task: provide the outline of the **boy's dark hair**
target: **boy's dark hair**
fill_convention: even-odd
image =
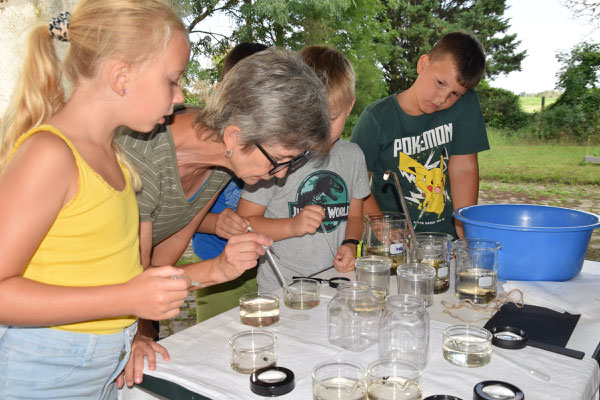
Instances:
[[[249,42],[242,42],[234,47],[226,56],[224,59],[220,77],[220,80],[223,80],[223,78],[228,71],[241,60],[251,55],[264,50],[269,47],[261,43]]]
[[[431,61],[436,61],[441,59],[448,55],[452,57],[458,73],[457,80],[460,85],[467,89],[471,89],[477,86],[481,79],[485,70],[486,58],[484,50],[479,41],[472,35],[462,32],[453,32],[445,35],[437,42],[428,54]]]

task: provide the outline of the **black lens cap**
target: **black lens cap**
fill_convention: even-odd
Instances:
[[[524,348],[527,344],[528,338],[528,334],[523,330],[516,327],[508,326],[497,326],[490,329],[490,331],[492,334],[492,344],[498,347],[508,349],[519,349]]]
[[[339,284],[345,282],[349,282],[350,280],[349,278],[345,277],[335,277],[328,280],[329,286],[333,288],[337,288]]]
[[[455,396],[449,395],[440,394],[438,395],[432,395],[422,400],[463,400],[460,398]]]
[[[286,368],[277,366],[270,366],[254,371],[250,376],[250,388],[252,392],[258,395],[266,397],[274,397],[286,394],[292,391],[295,386],[295,380],[294,373],[290,370]]]
[[[473,400],[524,400],[525,397],[523,392],[517,387],[507,382],[491,380],[487,381],[483,381],[476,384],[474,388]]]

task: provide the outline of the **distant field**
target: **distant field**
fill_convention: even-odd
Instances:
[[[513,143],[501,135],[493,128],[488,128],[488,135],[490,142],[491,150],[480,153],[479,158],[480,175],[482,179],[495,180],[503,182],[533,182],[562,183],[574,185],[588,184],[595,185],[600,185],[600,164],[587,164],[583,162],[585,156],[597,154],[600,150],[600,145],[526,144],[519,144]]]
[[[520,104],[522,109],[527,113],[540,112],[541,110],[541,97],[519,97]],[[551,98],[545,98],[545,106],[548,106],[556,101],[557,97]]]

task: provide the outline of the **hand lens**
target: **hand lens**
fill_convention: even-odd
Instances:
[[[489,329],[493,336],[492,339],[492,344],[498,347],[508,349],[521,349],[527,346],[529,346],[556,353],[578,359],[582,359],[585,355],[584,352],[579,351],[545,343],[528,339],[528,334],[523,330],[516,327],[508,326],[498,326]]]
[[[328,282],[329,286],[332,288],[337,288],[337,286],[341,283],[350,281],[350,279],[346,277],[335,277],[328,279],[314,277],[310,277],[310,279],[313,279],[317,281],[322,284],[324,282]],[[293,279],[300,278],[306,278],[304,277],[299,277],[295,276],[291,278]]]
[[[524,400],[524,394],[518,387],[506,382],[490,380],[491,381],[483,381],[476,384],[473,397],[474,400]]]
[[[258,395],[266,397],[273,397],[286,394],[292,391],[295,386],[295,382],[294,373],[287,368],[275,366],[271,366],[256,370],[250,375],[250,388],[252,392]]]

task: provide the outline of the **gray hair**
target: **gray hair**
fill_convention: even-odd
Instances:
[[[244,149],[256,144],[284,147],[288,149],[301,150],[309,149],[317,153],[325,153],[329,150],[330,128],[326,91],[321,81],[310,67],[306,65],[298,54],[284,49],[271,48],[243,59],[228,72],[219,86],[209,98],[205,107],[195,120],[198,128],[205,127],[213,131],[214,138],[221,141],[226,126],[234,125],[240,128],[240,142]]]

